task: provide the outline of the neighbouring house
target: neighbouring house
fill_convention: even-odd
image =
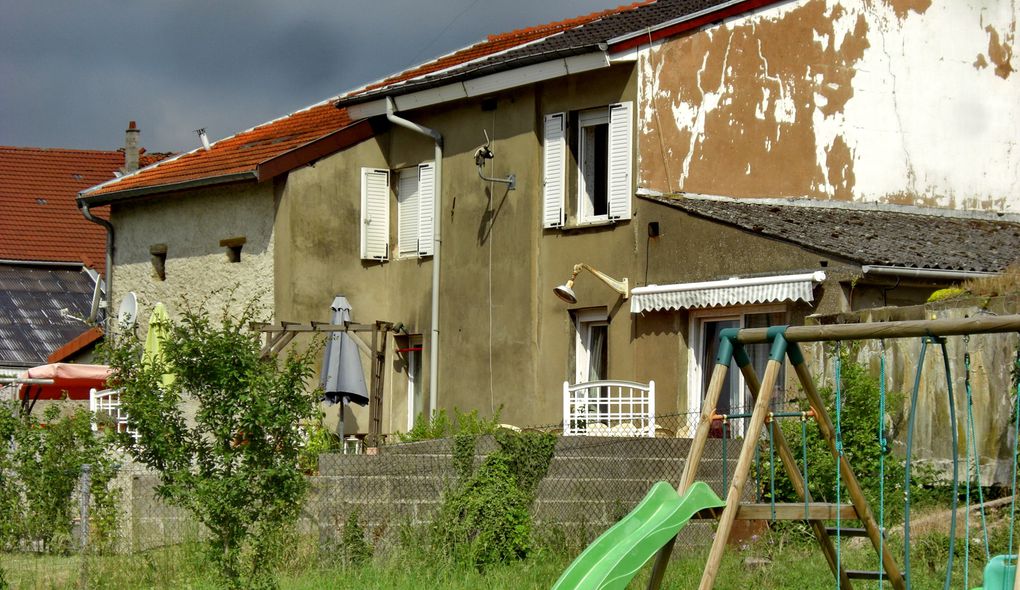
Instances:
[[[383,432],[405,431],[421,413],[438,408],[500,412],[503,421],[524,426],[563,422],[563,384],[610,378],[656,383],[655,412],[670,415],[698,409],[714,333],[725,327],[802,323],[807,316],[923,302],[933,291],[969,277],[999,272],[1020,256],[1019,78],[1013,74],[1011,24],[1019,15],[1008,3],[820,0],[763,1],[658,0],[500,35],[359,89],[82,192],[78,202],[88,206],[110,205],[116,239],[112,293],[136,292],[145,305],[239,284],[242,295],[257,294],[279,321],[327,321],[334,296],[346,296],[357,322],[384,320],[399,324],[384,362]],[[565,304],[552,290],[573,277],[574,302]],[[366,411],[357,410],[348,432],[365,432]],[[583,263],[626,284],[602,283]],[[736,378],[727,404],[743,404]]]
[[[88,360],[95,345],[103,337],[101,309],[93,314],[93,301],[104,296],[102,276],[105,269],[106,232],[102,227],[83,218],[77,208],[76,198],[79,191],[119,175],[127,174],[167,156],[159,153],[150,154],[138,146],[136,125],[132,121],[127,131],[125,148],[111,151],[46,148],[0,147],[0,374],[10,377],[28,368],[48,363]]]

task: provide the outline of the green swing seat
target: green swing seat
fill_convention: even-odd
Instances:
[[[992,558],[984,569],[983,586],[973,590],[1012,590],[1014,586],[1014,581],[1017,567],[1016,563],[1017,559],[1017,555],[999,555]]]

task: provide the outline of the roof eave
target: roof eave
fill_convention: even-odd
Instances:
[[[257,168],[230,174],[198,178],[179,182],[154,185],[105,193],[91,196],[80,194],[77,200],[79,205],[84,204],[90,206],[102,206],[137,197],[224,184],[259,180]]]
[[[785,0],[731,0],[722,4],[667,21],[653,27],[631,32],[611,39],[607,42],[610,54],[624,51],[687,32],[776,3]]]
[[[352,118],[367,118],[386,113],[385,102],[387,98],[394,98],[398,112],[468,98],[486,96],[501,91],[547,80],[609,67],[613,64],[606,52],[593,46],[546,55],[547,59],[529,60],[525,63],[503,64],[416,83],[385,88],[370,93],[341,98],[334,104],[338,108],[346,108]]]
[[[383,122],[371,120],[361,120],[322,137],[261,162],[256,166],[255,173],[259,181],[265,181],[334,153],[344,150],[370,138],[382,130]]]

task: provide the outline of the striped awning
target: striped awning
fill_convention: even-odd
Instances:
[[[634,288],[631,293],[631,313],[641,313],[649,311],[718,307],[791,301],[813,302],[815,284],[825,280],[825,272],[817,271],[812,273],[749,278],[733,278],[715,281],[666,285],[653,285]]]

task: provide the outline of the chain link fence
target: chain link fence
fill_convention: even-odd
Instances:
[[[453,438],[384,445],[374,454],[320,454],[318,473],[309,475],[309,489],[294,530],[304,545],[320,552],[332,551],[341,541],[352,516],[377,554],[383,554],[405,542],[423,539],[447,492],[458,482],[453,459]],[[634,508],[657,480],[678,486],[699,416],[687,413],[656,416],[656,438],[558,436],[549,469],[538,486],[532,508],[533,529],[537,542],[573,555]],[[205,538],[207,534],[188,512],[162,501],[156,492],[158,475],[125,459],[109,486],[116,511],[97,515],[94,488],[90,494],[88,467],[83,470],[71,496],[71,538],[66,546],[72,553],[82,551],[112,555],[143,555],[157,549],[165,551]],[[696,478],[709,484],[723,498],[743,442],[733,429],[726,440],[715,434],[709,439]],[[712,521],[693,521],[680,533],[678,548],[689,549],[710,544],[713,534]],[[38,553],[49,550],[32,539],[22,539],[7,550],[9,555]],[[476,441],[475,465],[498,447],[492,436],[483,436]],[[752,478],[744,488],[744,501],[757,501],[760,487]],[[561,425],[527,429],[559,434]],[[17,573],[18,560],[5,566],[11,576]]]

